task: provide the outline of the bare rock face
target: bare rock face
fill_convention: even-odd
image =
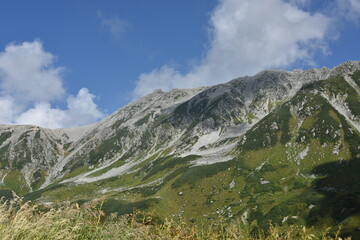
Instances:
[[[360,62],[348,61],[332,69],[327,68],[289,71],[263,71],[254,76],[241,77],[215,86],[192,89],[174,89],[168,92],[158,90],[121,108],[103,120],[88,126],[68,129],[46,129],[35,126],[14,126],[0,125],[0,197],[20,197],[45,203],[63,201],[86,201],[100,198],[109,200],[104,205],[119,213],[124,213],[124,209],[145,208],[164,216],[179,216],[190,221],[205,221],[218,218],[233,220],[237,218],[245,224],[257,221],[260,226],[265,226],[270,221],[276,224],[292,224],[336,227],[342,225],[348,234],[358,232],[351,223],[360,221]]]
[[[360,70],[360,62],[348,61],[332,69],[324,68],[320,69],[285,71],[264,71],[254,76],[238,78],[226,83],[214,86],[194,89],[174,89],[168,92],[159,90],[125,106],[103,120],[92,125],[69,129],[46,129],[35,126],[0,126],[0,183],[9,188],[9,176],[16,173],[24,192],[30,192],[60,181],[78,183],[94,182],[127,173],[152,156],[180,156],[197,155],[202,157],[191,164],[201,165],[232,160],[231,153],[240,145],[248,140],[246,134],[249,130],[257,128],[257,124],[283,105],[292,100],[303,88],[312,83],[327,81],[332,77],[343,76],[345,83],[350,81],[351,85],[355,90],[359,88],[349,75]],[[337,112],[341,113],[349,124],[359,131],[360,117],[348,103],[348,93],[330,93],[321,88],[314,88],[311,92],[320,94]],[[301,111],[307,99],[292,106],[291,111]],[[280,130],[281,126],[275,121],[268,127],[274,131]],[[66,177],[69,173],[81,168],[85,171]],[[114,163],[120,161],[124,163],[114,167]],[[299,122],[303,121],[300,116]],[[311,109],[306,110],[313,113]]]

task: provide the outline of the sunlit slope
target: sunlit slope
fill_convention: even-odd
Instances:
[[[164,217],[170,215],[181,216],[192,222],[201,222],[222,217],[226,219],[241,219],[245,224],[255,220],[264,228],[269,220],[279,224],[299,224],[336,226],[343,223],[352,232],[356,227],[353,223],[359,221],[360,205],[359,195],[360,145],[360,81],[359,62],[347,62],[333,69],[314,69],[307,71],[264,71],[252,77],[243,77],[217,86],[195,89],[176,89],[169,92],[157,91],[123,108],[96,124],[78,129],[49,130],[31,126],[3,126],[0,139],[1,172],[3,189],[10,189],[28,199],[44,202],[71,201],[83,202],[98,198],[105,198],[104,207],[108,212],[128,213],[135,208],[151,210]]]

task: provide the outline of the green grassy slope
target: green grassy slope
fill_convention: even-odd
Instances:
[[[304,225],[321,229],[325,226],[337,227],[344,225],[343,233],[358,234],[356,222],[360,222],[360,132],[326,100],[336,97],[344,99],[344,103],[355,117],[359,116],[360,98],[356,91],[341,77],[335,77],[324,81],[320,81],[304,86],[293,99],[277,107],[268,115],[251,128],[245,135],[239,137],[237,147],[227,154],[232,155],[232,160],[203,166],[193,166],[191,162],[201,157],[197,155],[181,156],[169,155],[167,150],[152,155],[123,175],[84,184],[67,183],[50,185],[46,188],[26,195],[26,199],[45,201],[76,201],[81,202],[100,197],[106,199],[104,205],[106,212],[129,213],[135,209],[147,210],[164,219],[169,216],[181,217],[186,221],[202,224],[219,219],[229,221],[240,220],[244,225],[256,221],[262,229],[268,228],[270,221],[280,226],[295,225]],[[90,157],[93,164],[104,154],[113,155],[112,149],[121,147],[119,140],[126,132],[117,132],[114,136],[93,151]],[[96,172],[91,176],[99,176],[114,167],[121,167],[126,159],[120,159],[106,169]],[[90,170],[85,166],[79,166],[63,178],[68,178]],[[136,122],[139,126],[144,125],[150,116]],[[180,105],[176,110],[175,114],[182,114],[181,110],[186,107]],[[213,103],[209,112],[213,113],[218,103]],[[16,188],[5,181],[5,187]],[[170,124],[166,121],[155,124]]]

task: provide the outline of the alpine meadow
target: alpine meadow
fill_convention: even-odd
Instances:
[[[191,226],[203,226],[220,222],[246,228],[254,238],[261,233],[266,234],[274,226],[288,229],[293,226],[304,226],[321,235],[326,227],[330,234],[339,231],[344,236],[359,237],[360,189],[360,62],[348,61],[332,69],[320,69],[285,71],[277,70],[261,72],[254,76],[238,78],[224,84],[193,89],[176,89],[166,92],[159,90],[125,106],[103,120],[89,126],[54,130],[28,125],[1,125],[0,146],[2,188],[1,193],[6,199],[22,198],[24,202],[31,202],[39,206],[53,206],[57,209],[61,204],[70,203],[86,206],[92,204],[104,213],[98,216],[105,219],[115,213],[120,216],[140,211],[142,215],[148,214],[160,224],[167,219],[180,220]]]
[[[360,240],[360,0],[121,0],[35,0],[0,0],[0,240],[317,240]]]

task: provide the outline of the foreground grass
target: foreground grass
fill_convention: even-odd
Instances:
[[[227,224],[220,222],[213,225],[200,227],[186,223],[182,221],[166,220],[161,223],[157,222],[151,217],[139,212],[129,215],[119,217],[115,215],[105,217],[104,214],[97,205],[91,204],[86,204],[80,207],[76,204],[57,207],[46,207],[29,203],[21,204],[13,202],[3,202],[0,206],[0,239],[7,240],[23,240],[27,239],[36,240],[59,239],[63,240],[102,239],[157,239],[161,240],[170,239],[231,239],[270,240],[281,239],[285,240],[296,239],[302,239],[306,240],[317,239],[340,239],[338,236],[328,237],[326,231],[318,235],[310,229],[298,227],[271,227],[266,234],[261,231],[253,232],[249,226],[246,227],[239,223],[235,224]]]

